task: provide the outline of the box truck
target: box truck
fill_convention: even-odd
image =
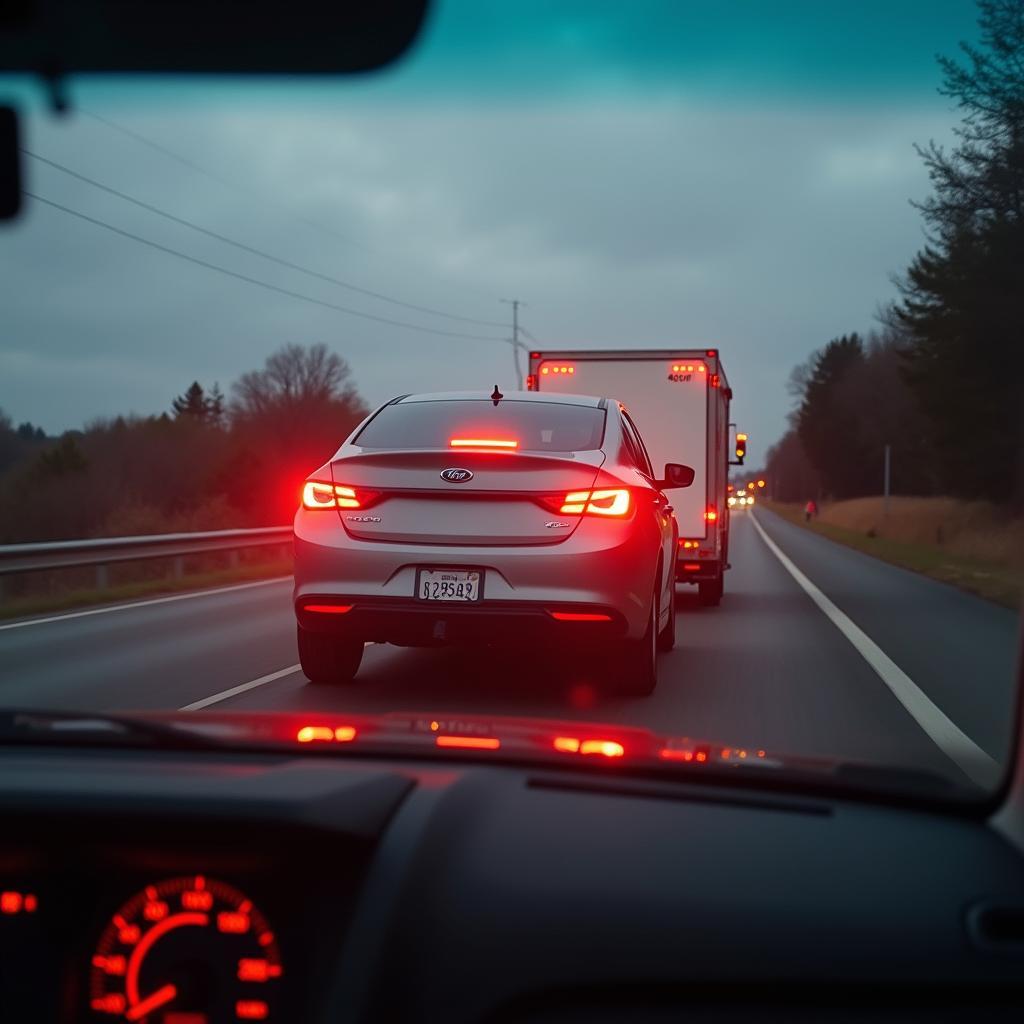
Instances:
[[[543,351],[531,351],[527,390],[602,396],[620,401],[636,423],[656,472],[661,472],[666,462],[684,463],[696,471],[693,486],[670,493],[679,528],[676,574],[678,581],[697,585],[701,604],[718,606],[723,594],[724,571],[728,566],[729,516],[726,488],[733,444],[729,420],[730,390],[717,349]]]

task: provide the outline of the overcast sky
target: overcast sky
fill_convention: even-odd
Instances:
[[[719,346],[735,394],[734,417],[750,432],[753,464],[785,428],[788,370],[836,334],[871,329],[876,308],[895,294],[888,278],[905,267],[923,240],[920,218],[908,200],[927,195],[928,181],[912,143],[950,139],[957,112],[939,94],[935,56],[977,36],[969,0],[821,2],[496,2],[447,0],[438,4],[413,54],[386,74],[305,85],[79,81],[70,90],[76,112],[61,120],[47,114],[36,91],[14,79],[0,79],[0,99],[16,97],[28,114],[25,144],[30,151],[179,217],[317,272],[411,303],[486,322],[509,319],[501,298],[523,299],[522,322],[543,347]],[[324,342],[348,359],[358,388],[371,405],[414,390],[514,386],[509,331],[403,308],[290,270],[142,210],[38,161],[25,158],[30,192],[192,257],[329,304],[472,338],[449,338],[372,321],[271,291],[154,249],[29,199],[21,221],[0,231],[0,409],[56,433],[102,415],[161,412],[193,379],[227,386],[284,342]],[[134,131],[187,163],[114,127]]]

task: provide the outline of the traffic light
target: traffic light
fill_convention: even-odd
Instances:
[[[746,454],[747,436],[745,433],[737,433],[736,435],[735,454],[739,464],[742,464]]]

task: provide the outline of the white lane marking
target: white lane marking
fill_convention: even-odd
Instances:
[[[789,573],[867,662],[924,731],[972,780],[987,788],[995,784],[1002,775],[998,763],[965,733],[887,656],[883,650],[840,609],[785,555],[760,524],[756,516],[751,513],[751,520],[766,545]]]
[[[300,664],[296,664],[287,668],[268,674],[189,704],[179,709],[181,711],[196,711],[295,673],[302,670]],[[364,647],[372,646],[373,642],[365,642]]]
[[[191,703],[179,709],[181,711],[197,711],[216,703],[295,673],[301,670],[299,663],[289,667],[257,678],[229,689]]]
[[[104,606],[42,618],[25,620],[0,625],[0,631],[38,625],[84,617],[121,611],[242,590],[283,582],[294,577],[288,576],[274,578],[216,588],[194,591],[124,604]]]

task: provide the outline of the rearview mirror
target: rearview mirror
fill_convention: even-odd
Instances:
[[[691,486],[695,477],[695,469],[682,464],[668,463],[665,466],[664,479],[656,482],[657,486],[661,489],[682,488]]]

